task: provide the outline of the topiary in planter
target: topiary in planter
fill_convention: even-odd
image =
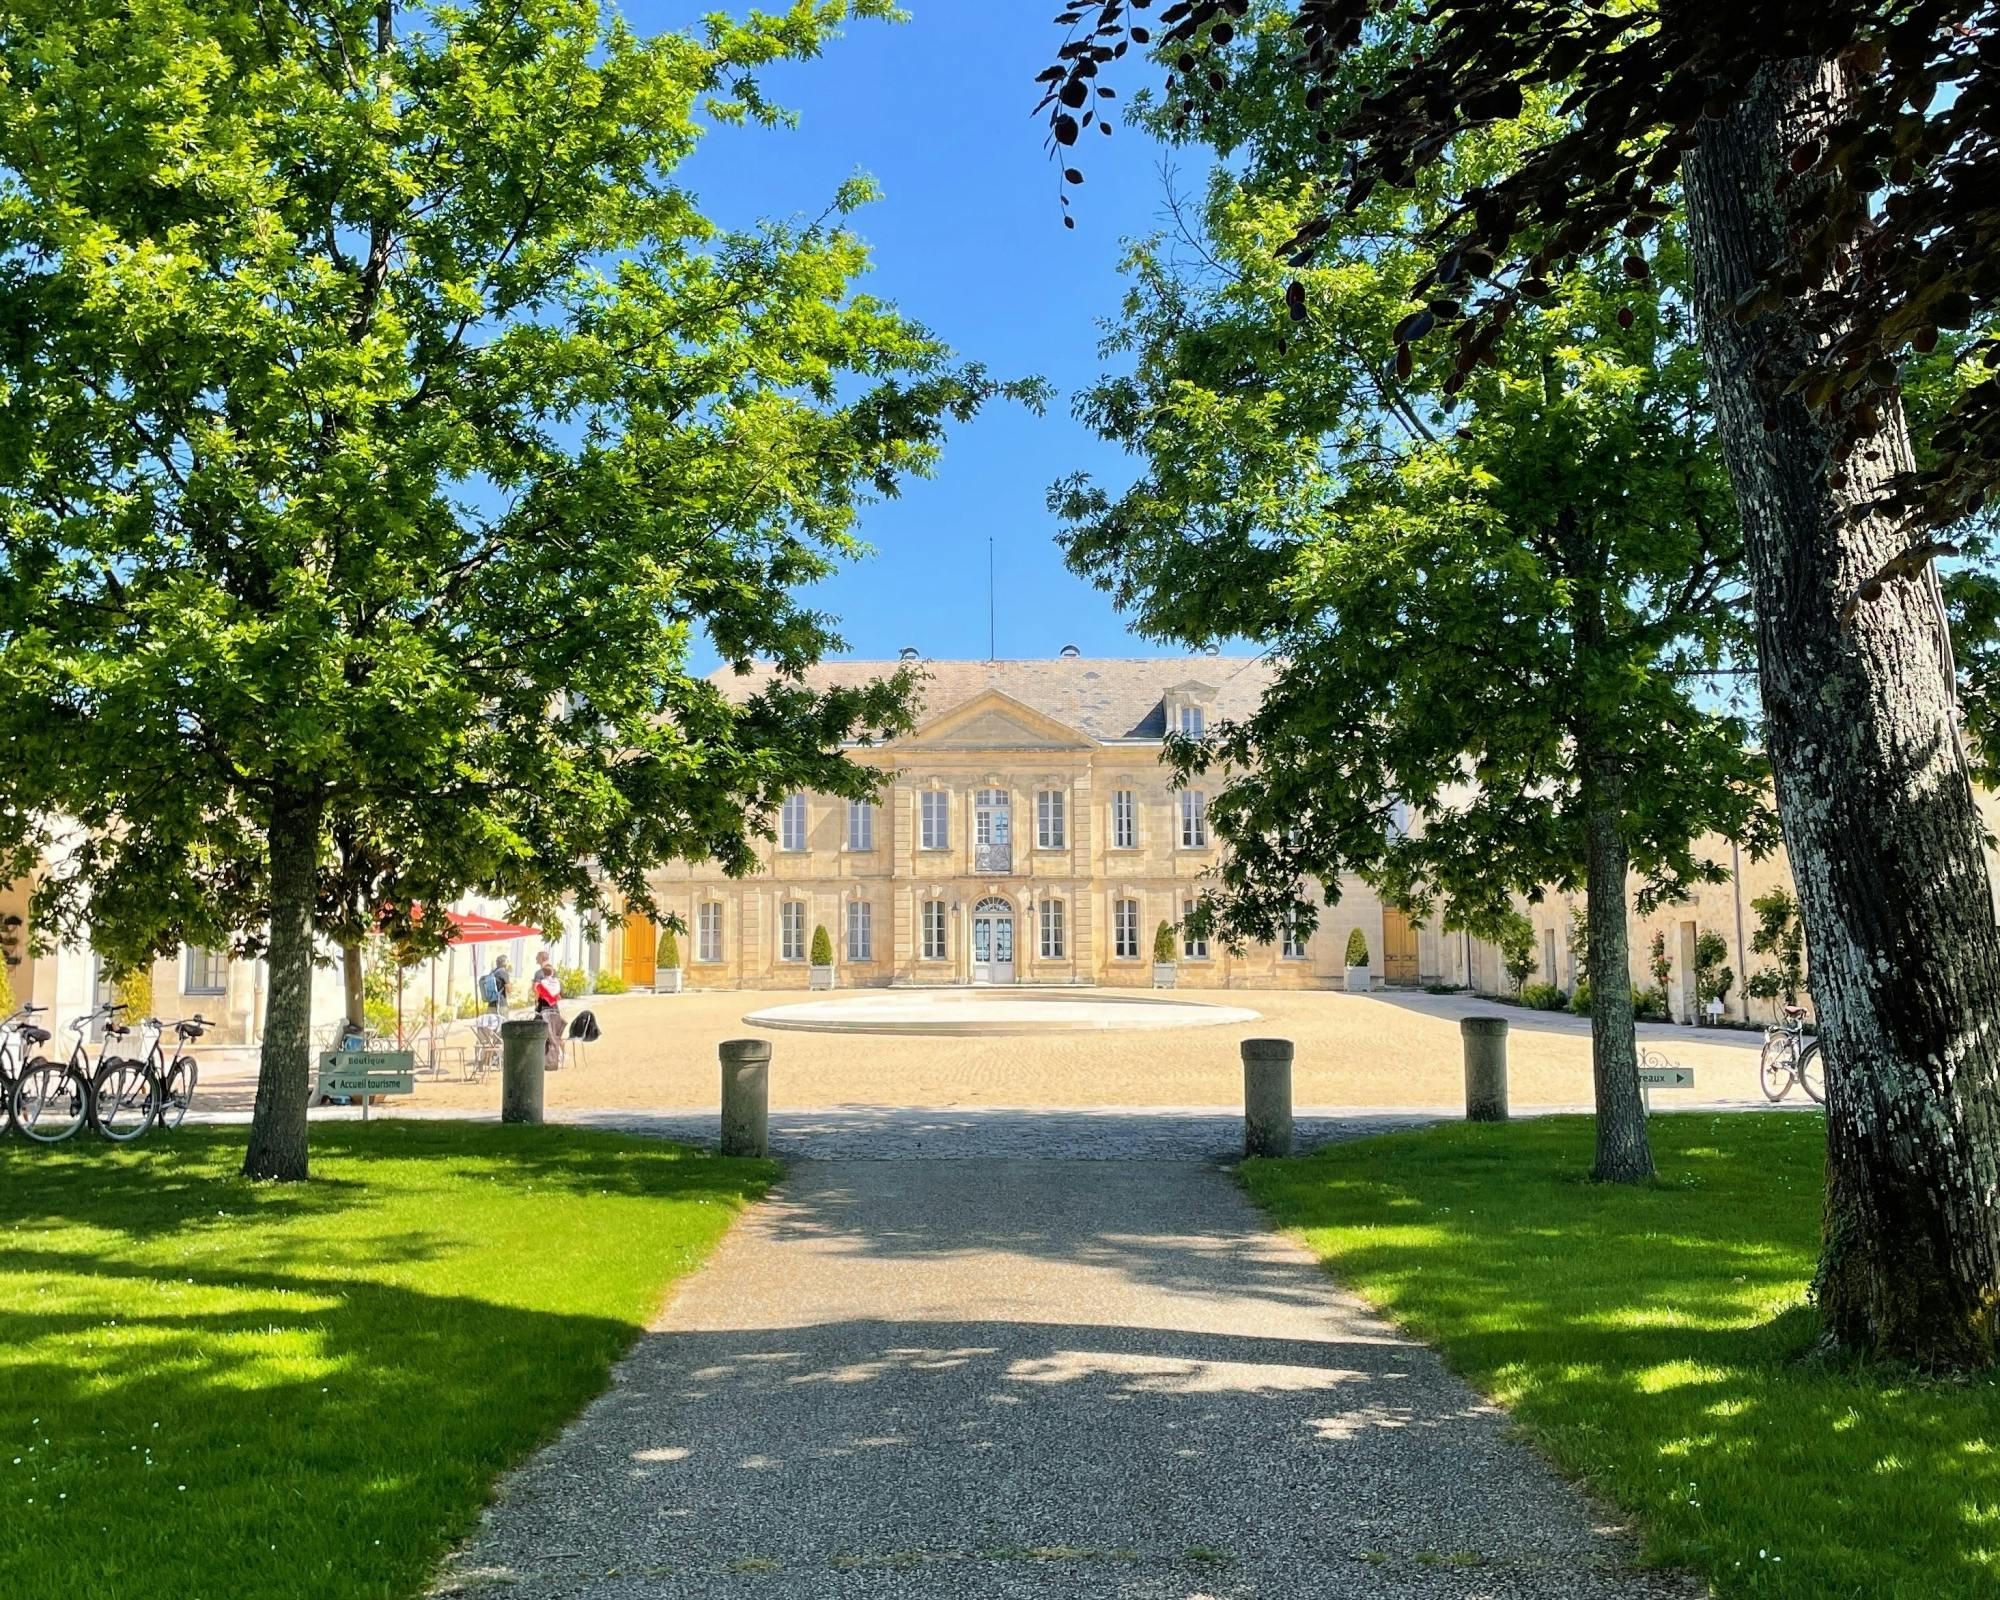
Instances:
[[[1163,920],[1158,925],[1153,943],[1153,959],[1156,964],[1172,964],[1176,959],[1177,953],[1172,924]]]
[[[658,968],[671,970],[679,968],[681,964],[680,950],[675,932],[670,926],[662,930],[657,950],[656,959]]]
[[[829,966],[833,964],[834,956],[832,943],[828,931],[824,925],[816,925],[812,937],[810,947],[810,962],[816,966]]]
[[[1365,936],[1360,928],[1356,928],[1351,931],[1346,948],[1345,963],[1348,968],[1367,967],[1370,963],[1370,952]]]

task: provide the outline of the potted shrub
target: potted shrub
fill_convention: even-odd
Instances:
[[[1155,988],[1175,988],[1177,979],[1176,948],[1173,927],[1168,921],[1160,921],[1153,942],[1153,984]]]
[[[1366,993],[1372,989],[1372,976],[1369,947],[1361,928],[1355,928],[1351,932],[1347,943],[1345,957],[1345,990],[1352,993]]]
[[[809,987],[814,990],[832,990],[835,986],[835,973],[832,941],[825,925],[816,925],[810,943]]]
[[[656,954],[655,992],[671,994],[682,992],[684,979],[677,937],[671,926],[662,930]]]

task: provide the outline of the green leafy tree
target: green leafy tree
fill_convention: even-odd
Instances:
[[[1745,980],[1746,995],[1788,1005],[1798,1004],[1801,996],[1810,993],[1806,972],[1806,949],[1798,902],[1789,889],[1779,886],[1751,900],[1751,908],[1758,922],[1749,942],[1753,952],[1773,959]]]
[[[1725,1001],[1735,982],[1735,974],[1727,963],[1728,951],[1727,942],[1721,934],[1709,929],[1698,932],[1695,957],[1696,973],[1696,1000],[1704,1012],[1710,1001]]]
[[[1718,699],[1745,648],[1740,541],[1687,312],[1681,235],[1669,227],[1650,260],[1651,289],[1637,293],[1618,251],[1587,254],[1549,277],[1540,315],[1496,327],[1457,417],[1445,413],[1451,353],[1409,344],[1385,367],[1396,333],[1438,317],[1431,238],[1452,211],[1439,185],[1378,189],[1340,216],[1319,214],[1317,115],[1284,92],[1293,47],[1278,9],[1253,10],[1228,46],[1230,90],[1208,97],[1198,131],[1222,158],[1198,207],[1179,207],[1180,234],[1132,250],[1129,291],[1106,352],[1131,368],[1088,392],[1079,410],[1099,434],[1140,457],[1139,481],[1116,496],[1081,478],[1054,491],[1071,562],[1135,613],[1141,632],[1195,647],[1239,635],[1260,640],[1280,667],[1256,714],[1169,749],[1184,774],[1211,772],[1211,818],[1229,853],[1195,917],[1229,939],[1272,939],[1312,878],[1332,897],[1349,871],[1443,928],[1495,934],[1521,894],[1586,890],[1593,1029],[1599,1177],[1637,1181],[1649,1176],[1629,981],[1627,874],[1639,875],[1642,905],[1724,875],[1693,843],[1713,831],[1763,850],[1774,836],[1745,722]],[[1510,124],[1460,135],[1453,170],[1469,178],[1504,171],[1523,132]],[[1274,245],[1319,224],[1309,266],[1280,259]],[[1328,93],[1353,98],[1366,78],[1357,64]],[[1422,827],[1395,826],[1400,804],[1414,808]],[[1554,119],[1546,106],[1522,118],[1529,129]],[[1193,138],[1155,115],[1156,132]]]
[[[1500,951],[1504,967],[1518,995],[1537,968],[1533,925],[1528,918],[1517,911],[1511,911],[1500,920],[1493,937]]]
[[[380,926],[417,953],[449,937],[443,908],[468,888],[501,896],[519,917],[546,917],[563,898],[651,907],[647,869],[680,856],[747,871],[785,793],[871,794],[878,779],[841,755],[846,742],[907,725],[907,683],[815,693],[801,679],[837,636],[795,593],[853,553],[856,507],[930,465],[946,424],[970,415],[996,386],[890,307],[852,288],[867,254],[845,219],[870,191],[846,184],[818,220],[729,230],[706,217],[679,172],[713,122],[783,121],[757,84],[762,67],[812,56],[846,14],[885,15],[886,0],[796,0],[777,11],[643,38],[593,0],[335,0],[303,8],[242,0],[26,0],[0,30],[0,527],[0,739],[24,781],[0,811],[0,851],[32,856],[58,813],[82,822],[88,842],[40,887],[36,921],[57,936],[83,927],[119,961],[189,942],[266,955],[272,987],[246,1172],[303,1179],[310,981],[315,938],[352,947]],[[778,664],[772,686],[738,705],[688,667],[694,648]]]

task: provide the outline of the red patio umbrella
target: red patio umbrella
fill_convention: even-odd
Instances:
[[[455,930],[449,943],[451,947],[474,946],[531,937],[538,939],[545,937],[544,929],[512,923],[480,914],[447,910],[446,914]],[[436,969],[432,964],[431,980],[430,1069],[436,1071]],[[472,963],[475,989],[479,979],[478,956],[474,949]],[[401,988],[399,983],[398,1026],[399,1046],[402,1039]],[[421,915],[421,908],[413,908],[413,913]]]

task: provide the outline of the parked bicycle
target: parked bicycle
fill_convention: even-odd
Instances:
[[[26,1060],[9,1095],[14,1128],[38,1143],[53,1144],[71,1137],[90,1120],[92,1112],[92,1079],[103,1067],[115,1036],[113,1017],[122,1006],[109,1002],[69,1023],[75,1038],[68,1061],[58,1062],[40,1054]],[[86,1030],[100,1020],[108,1023],[96,1063],[90,1059]],[[22,1029],[21,1038],[46,1045],[51,1036],[46,1029]]]
[[[0,1022],[0,1135],[13,1130],[14,1122],[13,1106],[16,1086],[33,1052],[51,1038],[50,1032],[33,1024],[32,1018],[48,1008],[27,1003]]]
[[[164,1130],[171,1131],[179,1127],[186,1114],[198,1080],[197,1065],[188,1047],[214,1024],[198,1013],[192,1017],[169,1022],[154,1017],[147,1021],[154,1037],[146,1061],[160,1083],[160,1097],[154,1123]],[[162,1058],[161,1043],[168,1027],[174,1030],[176,1041],[174,1053],[170,1060]]]
[[[161,1106],[161,1081],[146,1059],[123,1054],[111,1055],[113,1045],[121,1046],[133,1031],[131,1027],[106,1018],[103,1028],[103,1041],[95,1071],[91,1073],[90,1124],[103,1137],[113,1143],[129,1143],[143,1136],[154,1124]],[[90,1019],[86,1018],[70,1025],[79,1033],[76,1061],[83,1048],[83,1031]]]
[[[1783,1022],[1767,1027],[1760,1062],[1760,1081],[1767,1099],[1775,1103],[1783,1099],[1796,1082],[1815,1103],[1824,1103],[1823,1065],[1819,1039],[1804,1032],[1804,1007],[1788,1004],[1783,1007]]]

